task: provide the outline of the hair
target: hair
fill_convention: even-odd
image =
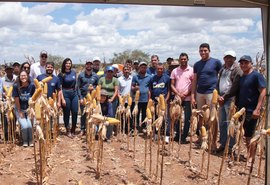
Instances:
[[[164,67],[163,63],[160,62],[156,65],[159,66],[163,66]]]
[[[166,62],[172,62],[174,59],[170,57],[168,58],[167,58]]]
[[[19,91],[19,93],[22,85],[22,84],[20,80],[20,74],[23,72],[25,72],[27,76],[28,80],[27,81],[30,85],[31,82],[29,74],[26,72],[28,71],[22,70],[19,72],[19,74],[15,82],[18,86]]]
[[[159,59],[158,55],[153,55],[152,54],[151,59],[156,57],[158,61]]]
[[[131,59],[127,59],[125,63],[127,64],[128,63],[133,64],[133,61]]]
[[[188,54],[183,52],[183,54],[182,52],[179,56],[179,58],[182,57],[186,56],[187,58],[188,59],[189,59]]]
[[[46,63],[46,67],[48,65],[52,65],[53,67],[53,69],[55,64],[53,63],[55,62],[49,61],[47,62]]]
[[[208,48],[209,52],[210,50],[210,45],[207,43],[202,43],[199,48]]]
[[[69,58],[65,58],[63,61],[61,68],[61,73],[64,74],[65,74],[65,66],[68,61],[70,61],[71,63],[71,67],[72,69],[72,60]]]
[[[126,65],[124,65],[123,70],[126,68],[130,69],[130,66]]]

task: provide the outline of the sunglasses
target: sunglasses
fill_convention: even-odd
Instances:
[[[47,58],[47,55],[41,55],[41,58]]]
[[[26,69],[24,70],[29,69],[30,69],[30,67],[23,67],[23,69]]]

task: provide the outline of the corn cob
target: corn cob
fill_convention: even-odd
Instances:
[[[244,114],[245,110],[245,108],[243,108],[237,112],[233,115],[233,119],[237,120],[235,119],[237,119]]]
[[[152,116],[150,108],[147,108],[146,113],[148,119],[152,119]]]
[[[216,89],[213,91],[212,101],[213,102],[211,103],[216,105],[218,101],[218,93]]]
[[[91,93],[87,93],[86,98],[88,102],[92,102],[92,98],[90,94]]]
[[[107,118],[108,123],[111,124],[119,124],[120,122],[118,119],[114,118]]]
[[[147,108],[151,108],[153,104],[153,100],[151,99],[149,99],[147,106]]]
[[[165,111],[166,108],[164,96],[162,93],[159,97],[160,109],[160,110]]]
[[[97,106],[96,99],[93,99],[93,103],[92,101],[93,105],[94,110]]]
[[[10,110],[8,117],[9,115],[9,120],[13,120],[14,118],[13,112],[11,111]]]
[[[41,106],[39,102],[36,102],[35,105],[35,116],[37,120],[40,120],[41,118]]]
[[[41,94],[42,92],[42,88],[38,88],[40,89],[36,89],[34,95],[33,93],[32,100],[35,101],[36,101]]]
[[[128,106],[131,106],[132,104],[132,97],[129,96],[128,99]]]
[[[86,105],[87,103],[87,101],[85,97],[83,100],[83,105]]]
[[[45,83],[43,89],[43,93],[46,94],[48,93],[48,87],[47,83]]]
[[[201,128],[201,135],[202,137],[206,137],[207,136],[206,129],[203,125]]]
[[[55,106],[54,105],[54,101],[50,96],[48,102],[51,107]]]
[[[57,94],[55,93],[53,93],[53,96],[52,94],[54,102],[58,101],[57,100]]]
[[[100,101],[101,95],[101,88],[98,84],[96,87],[96,95],[97,101]]]
[[[270,128],[268,128],[266,132],[268,136],[269,134],[270,136]]]
[[[135,96],[135,102],[138,102],[140,97],[140,92],[141,91],[137,90]]]
[[[92,90],[91,95],[92,99],[96,98],[96,90],[94,90],[96,89]]]
[[[4,92],[7,93],[8,93],[8,89],[4,84],[3,86]]]
[[[39,81],[36,79],[34,79],[34,84],[36,88],[37,89],[41,87]]]
[[[47,77],[41,81],[44,83],[46,83],[52,80],[54,78],[51,76]]]
[[[11,97],[13,89],[13,86],[11,86],[8,90],[7,97]]]

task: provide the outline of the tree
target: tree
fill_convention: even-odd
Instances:
[[[61,69],[61,66],[64,59],[64,57],[57,55],[53,55],[49,54],[48,56],[48,60],[46,61],[54,62],[55,66],[55,69]]]
[[[110,58],[111,63],[124,64],[127,59],[130,59],[134,61],[135,60],[144,61],[148,62],[150,60],[150,56],[149,54],[144,52],[140,50],[136,50],[138,49],[134,50],[126,50],[122,52],[118,53],[114,53],[114,56],[111,60]]]

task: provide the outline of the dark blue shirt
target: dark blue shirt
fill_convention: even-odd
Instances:
[[[147,68],[147,69],[146,73],[152,76],[156,75],[156,69],[154,67],[151,67]]]
[[[201,60],[195,63],[194,68],[194,73],[198,74],[197,75],[197,92],[203,94],[208,94],[212,93],[215,88],[218,80],[218,73],[222,67],[222,65],[220,61],[217,59],[211,58],[206,61],[203,61]]]
[[[239,93],[237,99],[237,105],[240,110],[243,107],[245,107],[247,112],[253,112],[256,108],[260,94],[259,88],[266,88],[266,82],[262,74],[259,73],[255,71],[252,71],[251,73],[247,75],[243,75],[240,79]]]
[[[112,103],[106,102],[102,103],[101,104],[102,115],[108,117],[114,117],[113,114]]]
[[[61,72],[58,76],[59,80],[60,80],[60,84],[62,87],[62,89],[74,89],[75,91],[76,85],[76,72],[73,70],[69,71],[71,72],[67,72],[63,74]]]
[[[47,81],[48,89],[47,95],[48,99],[50,97],[52,97],[53,93],[57,91],[58,90],[60,90],[60,82],[58,78],[59,77],[57,77],[54,75],[52,75],[53,79],[48,82]],[[40,74],[42,75],[38,75],[37,78],[38,81],[42,81],[44,79],[48,77],[48,75],[46,74]]]
[[[149,84],[151,79],[151,75],[150,75],[146,73],[145,75],[141,75],[139,74],[133,77],[132,80],[132,86],[135,86],[137,83],[139,86],[140,95],[139,102],[148,102],[148,98]]]
[[[151,96],[152,100],[157,101],[155,97],[159,97],[160,94],[163,94],[166,99],[166,97],[170,88],[170,77],[166,74],[164,73],[162,76],[154,75],[151,79],[150,83],[149,88],[151,92]]]
[[[25,110],[27,109],[29,105],[28,106],[28,102],[30,98],[34,94],[35,90],[35,86],[34,83],[31,82],[27,87],[23,87],[19,88],[17,83],[16,82],[13,86],[12,96],[15,97],[19,97],[20,107],[21,110]]]
[[[90,75],[87,75],[85,72],[81,72],[78,77],[77,83],[79,99],[81,99],[85,97],[89,91],[88,92],[88,88],[90,84],[93,85],[94,89],[97,86],[99,78],[97,74],[93,72],[92,71]]]

